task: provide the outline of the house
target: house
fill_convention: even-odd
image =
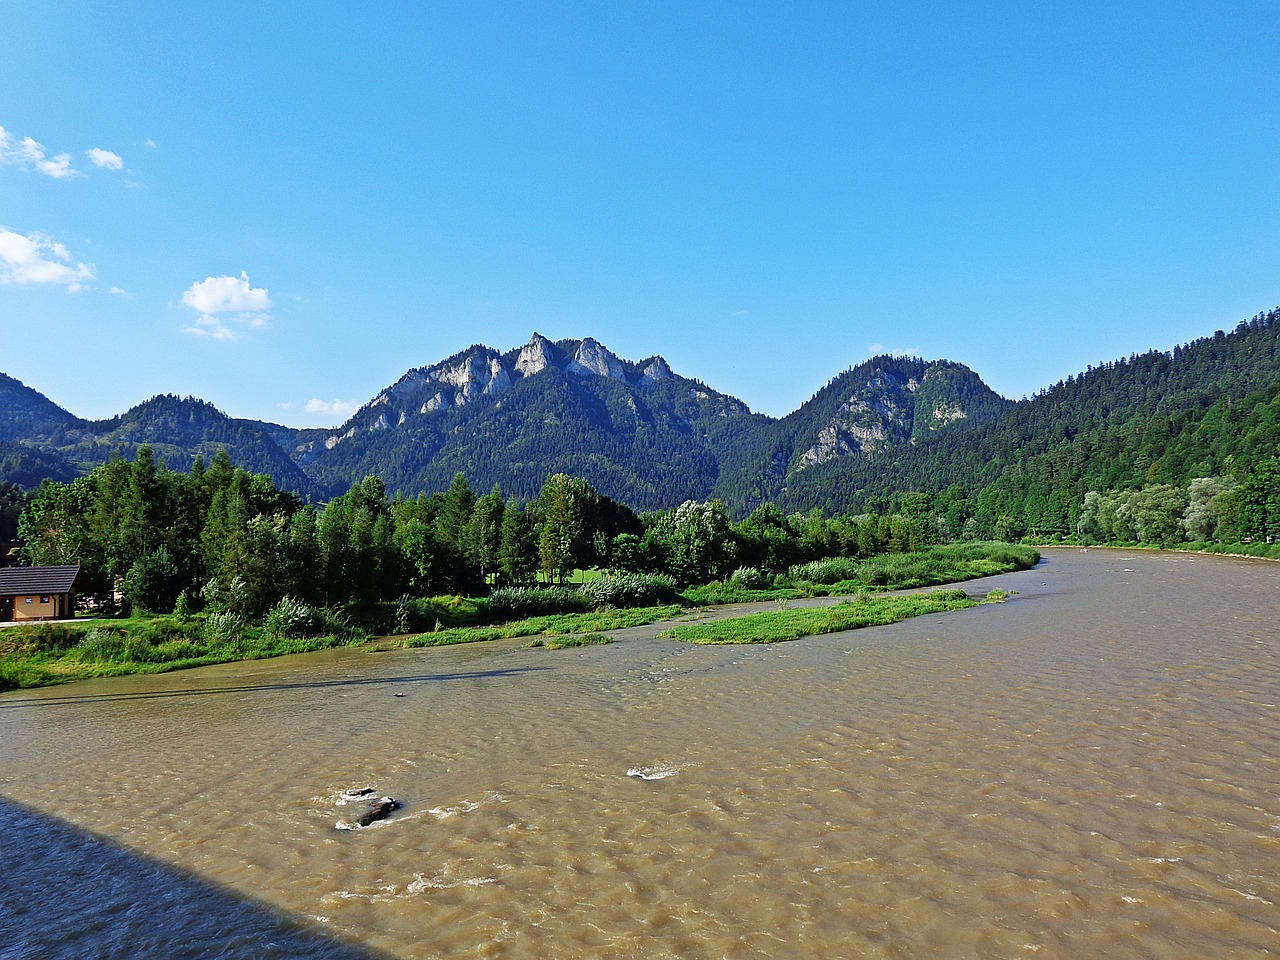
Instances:
[[[0,568],[0,622],[54,619],[68,619],[74,616],[76,591],[83,586],[81,567],[76,565]]]

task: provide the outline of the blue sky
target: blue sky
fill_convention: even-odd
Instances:
[[[109,417],[159,392],[200,396],[230,414],[306,426],[333,425],[403,373],[479,342],[506,350],[538,331],[554,339],[593,336],[627,360],[662,353],[675,368],[776,417],[794,409],[837,373],[883,350],[966,362],[999,392],[1018,399],[1095,363],[1204,336],[1280,304],[1280,91],[1275,68],[1280,12],[1274,3],[563,3],[199,4],[0,0],[0,368],[82,417]]]

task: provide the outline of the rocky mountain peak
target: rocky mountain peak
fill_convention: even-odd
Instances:
[[[648,384],[672,378],[674,375],[664,358],[660,356],[656,356],[644,362],[641,372],[641,382]]]
[[[555,345],[541,334],[534,332],[529,342],[520,351],[515,364],[515,370],[520,376],[527,377],[539,373],[552,365],[552,357],[556,351]]]
[[[625,379],[625,372],[621,361],[605,347],[591,337],[582,340],[572,360],[566,368],[566,372],[581,376],[595,375],[616,379]]]

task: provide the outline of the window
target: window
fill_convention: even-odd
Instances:
[[[50,603],[50,596],[41,596],[40,601],[41,604],[46,604]]]
[[[33,597],[25,597],[24,599],[24,603],[27,604],[31,604],[35,601]]]

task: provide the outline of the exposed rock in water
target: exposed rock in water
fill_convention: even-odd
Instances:
[[[370,803],[372,804],[354,821],[361,827],[366,827],[375,822],[385,819],[394,811],[400,808],[401,804],[392,798],[388,797],[383,797]]]
[[[336,805],[360,804],[361,808],[360,812],[350,820],[338,822],[337,828],[344,830],[363,828],[385,819],[393,812],[403,807],[399,801],[387,796],[378,797],[375,788],[370,787],[344,789]]]

